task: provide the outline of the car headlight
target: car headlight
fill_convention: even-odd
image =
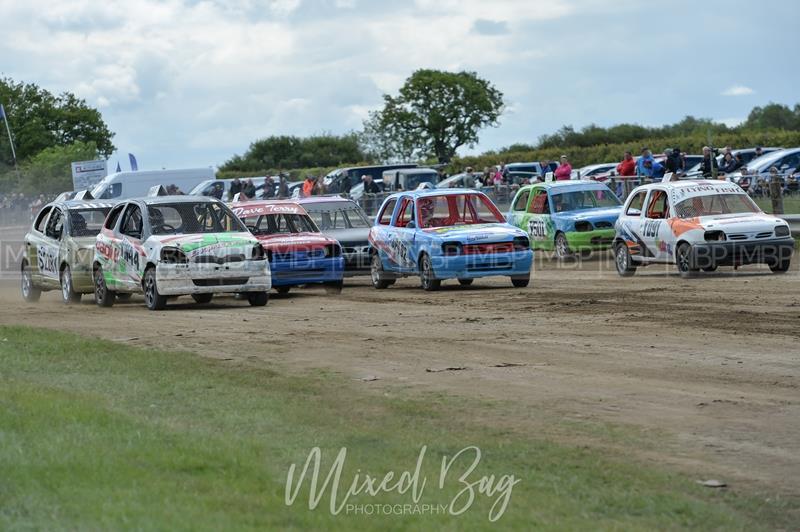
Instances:
[[[188,259],[184,252],[177,248],[167,247],[169,248],[163,248],[160,253],[160,259],[162,263],[169,264],[188,264]]]
[[[726,241],[726,236],[724,232],[719,230],[715,230],[711,231],[706,231],[703,238],[707,241]]]
[[[785,225],[780,225],[775,227],[775,236],[778,237],[786,237],[790,236],[791,232],[789,227]]]
[[[530,249],[530,242],[528,238],[520,236],[514,238],[513,242],[514,250],[517,251],[524,251]]]
[[[458,255],[462,252],[462,247],[461,243],[457,242],[446,242],[442,244],[442,253],[445,255]]]
[[[578,232],[592,231],[592,226],[591,222],[587,221],[583,220],[585,221],[577,221],[575,224],[575,230]]]
[[[328,258],[333,257],[337,257],[341,255],[341,246],[337,244],[329,244],[325,246],[325,257]]]

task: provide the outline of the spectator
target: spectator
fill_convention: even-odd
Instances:
[[[652,177],[652,163],[655,161],[648,147],[644,147],[641,152],[641,155],[637,162],[636,167],[636,174],[639,176],[645,176]]]
[[[252,181],[252,179],[248,179],[242,186],[242,194],[248,198],[246,199],[252,199],[255,195],[256,188]]]
[[[362,178],[364,185],[364,194],[376,194],[380,193],[380,187],[374,181],[371,175],[365,173]]]
[[[545,179],[546,174],[550,171],[550,163],[548,160],[544,159],[543,160],[539,162],[540,169],[541,181],[544,181]]]
[[[464,188],[475,188],[475,176],[473,175],[473,171],[472,167],[467,167],[465,171],[464,184]]]
[[[210,196],[215,198],[219,200],[222,200],[224,192],[224,187],[223,183],[215,182],[210,193]]]
[[[265,176],[262,192],[262,196],[261,194],[262,199],[269,199],[274,198],[275,194],[275,189],[273,181],[270,176]]]
[[[734,172],[738,167],[736,159],[733,156],[729,149],[724,155],[720,168],[721,172],[726,174]]]
[[[737,153],[735,156],[736,163],[736,167],[735,169],[737,170],[747,165],[744,161],[742,153]]]
[[[680,175],[685,172],[685,161],[682,156],[679,148],[674,148],[674,149],[665,151],[666,158],[665,163],[665,170],[674,174]]]
[[[763,149],[760,145],[755,148],[755,152],[754,159],[760,157],[765,153],[763,153]]]
[[[308,175],[304,181],[301,192],[302,197],[310,197],[313,195],[313,191],[315,183],[315,179],[313,175]]]
[[[234,196],[242,191],[242,183],[237,176],[232,182],[230,187],[229,194],[230,198],[228,199],[233,199]]]
[[[342,177],[338,192],[346,196],[349,196],[351,189],[352,185],[349,173],[345,172]]]
[[[555,180],[559,181],[564,180],[570,180],[571,178],[572,167],[571,166],[566,155],[562,155],[560,158],[560,163],[557,169],[555,170],[554,175]]]
[[[289,189],[285,174],[284,176],[282,173],[279,177],[278,196],[281,199],[289,197]]]
[[[625,151],[623,160],[616,166],[616,171],[619,176],[634,176],[636,173],[636,163],[632,156],[632,153],[629,151]]]
[[[703,177],[712,177],[714,171],[718,166],[716,159],[713,155],[710,148],[706,145],[703,149],[703,156],[704,158],[701,164],[701,170]]]

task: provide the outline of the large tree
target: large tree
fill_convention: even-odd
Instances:
[[[441,163],[449,162],[460,146],[473,146],[479,141],[478,132],[488,126],[496,126],[503,109],[503,94],[491,84],[472,72],[461,72],[455,73],[423,69],[415,72],[405,81],[397,96],[384,95],[384,109],[370,113],[370,117],[365,123],[363,140],[368,149],[383,159],[406,159],[436,157]]]
[[[334,166],[344,163],[353,163],[365,160],[365,156],[360,147],[357,134],[351,133],[340,136],[324,134],[304,138],[293,136],[273,136],[255,141],[243,155],[235,155],[220,167],[220,171],[228,171],[254,173],[261,173],[271,170]]]
[[[115,150],[112,140],[114,135],[103,120],[99,111],[87,105],[85,101],[68,92],[56,96],[32,83],[16,82],[8,78],[1,78],[0,83],[0,101],[3,105],[13,134],[18,162],[24,162],[47,148],[67,146],[77,142],[95,144],[98,154],[107,157]],[[13,163],[4,124],[0,128],[0,161],[9,165]]]

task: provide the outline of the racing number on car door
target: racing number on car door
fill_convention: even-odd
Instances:
[[[535,192],[529,207],[529,215],[526,229],[533,241],[548,241],[549,239],[547,224],[550,214],[547,191],[538,188]]]
[[[655,259],[660,260],[665,260],[668,256],[668,250],[669,244],[665,239],[665,235],[660,234],[667,228],[666,220],[669,216],[669,202],[666,190],[657,189],[653,189],[650,194],[644,219],[641,230],[641,237]]]
[[[134,204],[129,204],[125,210],[120,226],[121,239],[115,242],[115,246],[119,246],[119,251],[115,251],[116,261],[115,274],[118,282],[130,288],[136,288],[141,281],[143,259],[140,255],[141,243],[143,228],[143,218],[140,208]]]
[[[37,267],[44,280],[58,280],[59,276],[59,250],[61,238],[64,230],[64,215],[60,208],[53,208],[46,226],[44,237],[37,246]]]

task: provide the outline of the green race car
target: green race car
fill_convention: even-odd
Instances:
[[[576,253],[609,249],[615,234],[614,226],[621,211],[621,204],[615,194],[604,184],[592,181],[570,181],[538,183],[521,187],[515,196],[507,216],[507,222],[528,232],[532,249],[554,250],[558,258],[566,258]]]

